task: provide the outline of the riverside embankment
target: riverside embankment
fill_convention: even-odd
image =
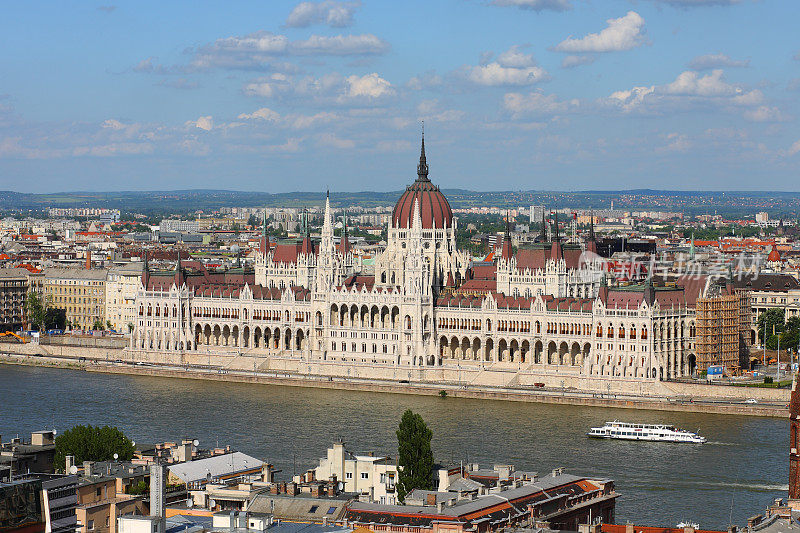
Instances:
[[[635,384],[611,380],[593,383],[587,378],[561,379],[559,384],[533,371],[483,368],[479,371],[466,368],[439,372],[435,375],[396,369],[349,367],[321,362],[298,362],[275,358],[251,357],[242,362],[235,358],[225,364],[208,357],[205,365],[199,358],[192,359],[136,361],[117,343],[107,341],[100,344],[92,338],[92,345],[75,346],[62,343],[44,345],[0,343],[0,363],[64,367],[111,374],[133,374],[188,379],[347,390],[509,401],[638,409],[776,417],[787,417],[788,390],[667,382],[654,382]]]

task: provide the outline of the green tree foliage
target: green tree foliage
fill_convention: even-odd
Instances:
[[[780,336],[780,343],[781,349],[791,349],[796,353],[799,347],[800,339],[800,317],[794,316],[788,319]]]
[[[141,495],[149,493],[149,484],[142,480],[137,483],[130,486],[128,490],[128,494],[135,495]]]
[[[46,311],[47,309],[46,302],[36,291],[29,291],[26,296],[25,304],[28,323],[30,328],[37,331],[43,330],[45,326]]]
[[[106,426],[78,425],[57,436],[55,442],[56,448],[54,462],[57,469],[64,470],[66,455],[74,455],[76,464],[86,461],[105,461],[112,460],[115,453],[118,454],[118,459],[122,461],[130,460],[134,452],[134,446],[131,440],[115,427]]]
[[[434,461],[430,444],[432,437],[432,433],[420,415],[414,413],[409,409],[403,415],[396,434],[398,441],[398,498],[403,502],[407,493],[415,489],[421,489],[428,490],[432,488]]]
[[[45,312],[45,330],[57,329],[64,330],[66,327],[66,311],[60,308],[48,307]]]
[[[758,327],[759,339],[766,344],[767,349],[777,349],[777,334],[780,334],[784,328],[784,309],[774,308],[766,311],[759,316],[758,321]]]

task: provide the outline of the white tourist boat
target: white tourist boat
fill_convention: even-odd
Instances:
[[[700,444],[705,443],[707,439],[695,433],[669,425],[637,424],[614,421],[615,422],[606,422],[605,426],[591,428],[587,436],[595,438],[603,438],[628,440],[685,443],[695,443]]]

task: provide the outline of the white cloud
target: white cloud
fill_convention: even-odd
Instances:
[[[342,139],[331,133],[326,133],[319,136],[319,143],[324,146],[330,146],[339,149],[350,149],[355,147],[355,141],[348,139]]]
[[[344,27],[352,25],[354,11],[360,6],[360,2],[345,2],[339,1],[328,0],[320,2],[300,2],[290,13],[286,22],[286,27],[307,27],[314,24],[323,24],[333,27]]]
[[[754,122],[782,122],[788,120],[788,119],[777,107],[773,106],[762,105],[744,112],[744,117],[748,120]]]
[[[327,112],[321,112],[313,115],[294,115],[287,118],[288,125],[294,129],[306,129],[314,126],[320,124],[330,123],[339,118],[339,116],[333,113]]]
[[[151,143],[113,143],[102,145],[76,147],[73,151],[73,156],[110,157],[120,155],[129,155],[152,154],[154,149]]]
[[[116,130],[120,130],[125,129],[126,125],[119,121],[115,119],[106,119],[101,125],[101,127]]]
[[[500,54],[497,58],[497,63],[504,67],[511,68],[522,68],[536,65],[532,55],[521,52],[519,45],[513,45],[506,51]]]
[[[469,71],[469,79],[475,83],[481,85],[493,86],[514,85],[530,85],[538,82],[545,78],[547,73],[544,69],[536,66],[521,68],[512,68],[504,67],[496,62],[485,65],[471,67]]]
[[[644,26],[644,20],[637,12],[630,11],[621,18],[607,20],[608,26],[598,33],[592,33],[580,38],[568,38],[556,46],[554,50],[560,52],[575,53],[620,51],[629,50],[644,44],[643,30]]]
[[[647,96],[653,94],[655,90],[654,86],[648,87],[634,87],[629,90],[617,91],[611,94],[609,98],[611,101],[617,104],[625,111],[630,111],[640,106],[644,101]]]
[[[583,65],[590,64],[594,62],[596,58],[595,56],[585,55],[568,55],[563,59],[561,64],[562,68],[572,68]]]
[[[432,71],[430,71],[413,77],[407,82],[406,86],[410,89],[417,90],[429,89],[439,87],[443,84],[443,80],[441,76]]]
[[[360,77],[355,75],[350,76],[346,78],[347,89],[345,95],[350,98],[365,97],[373,99],[394,94],[395,92],[390,83],[386,80],[382,78],[376,73],[372,73]]]
[[[377,150],[381,152],[402,153],[407,153],[408,151],[413,149],[415,145],[410,142],[406,140],[395,140],[393,141],[382,141],[378,142],[377,146]]]
[[[787,151],[786,154],[789,156],[793,156],[799,153],[800,153],[800,140],[799,140],[795,142],[794,142]]]
[[[235,36],[219,39],[196,50],[189,66],[172,70],[201,70],[213,68],[236,69],[265,69],[276,68],[275,59],[279,57],[316,55],[323,56],[360,56],[382,54],[388,51],[390,47],[388,43],[372,34],[323,36],[313,35],[304,40],[291,41],[285,36],[266,31],[259,31],[243,36]],[[165,68],[153,66],[152,58],[147,58],[133,69],[142,72],[156,72]]]
[[[433,99],[423,101],[418,104],[416,109],[419,119],[431,122],[453,122],[462,120],[465,116],[465,112],[457,109],[442,109],[438,100]]]
[[[257,110],[251,113],[245,113],[239,114],[237,118],[242,119],[248,120],[257,119],[266,121],[273,122],[277,121],[280,117],[278,113],[268,108],[264,107]]]
[[[670,133],[663,137],[668,144],[656,148],[656,151],[660,153],[679,152],[686,152],[693,146],[686,134]]]
[[[528,115],[554,115],[577,110],[580,106],[579,100],[575,99],[559,101],[555,95],[546,95],[540,92],[532,92],[527,94],[515,93],[508,93],[504,96],[503,107],[515,116]]]
[[[193,121],[187,121],[184,126],[190,127],[194,127],[206,131],[210,131],[213,129],[214,123],[212,116],[200,116],[197,120]]]
[[[776,122],[788,119],[777,107],[766,105],[764,94],[759,89],[747,90],[740,86],[732,84],[726,81],[722,70],[716,69],[704,75],[694,71],[685,71],[678,75],[674,81],[664,85],[637,87],[612,93],[606,101],[624,112],[635,112],[660,114],[679,111],[720,109],[732,113],[741,114],[745,119],[755,122]]]
[[[708,54],[695,57],[689,64],[689,67],[694,70],[708,70],[726,67],[748,67],[750,62],[749,60],[735,60],[724,54],[719,53],[717,54]]]
[[[723,79],[723,71],[720,69],[715,69],[710,74],[702,75],[694,71],[686,71],[678,75],[675,81],[663,87],[663,92],[669,94],[699,96],[718,96],[739,94],[743,91],[739,88],[729,84]]]
[[[531,10],[539,12],[544,10],[563,11],[570,10],[572,7],[569,0],[492,0],[492,4],[499,6],[516,7],[523,9]]]
[[[247,83],[243,89],[246,94],[252,96],[259,96],[267,98],[273,98],[280,94],[291,90],[290,77],[281,73],[277,73],[269,76],[260,78]]]
[[[680,7],[689,7],[712,6],[718,6],[733,5],[738,3],[742,0],[655,0],[653,1]]]
[[[397,93],[391,83],[381,77],[376,73],[367,74],[363,76],[353,75],[346,77],[334,72],[319,77],[305,76],[300,78],[279,74],[258,78],[246,83],[243,88],[244,93],[250,96],[255,96],[267,98],[302,98],[305,104],[324,105],[338,104],[343,105],[373,104]]]
[[[290,49],[295,55],[373,55],[386,53],[390,48],[387,42],[371,34],[349,35],[323,36],[313,35],[306,40],[292,43]]]

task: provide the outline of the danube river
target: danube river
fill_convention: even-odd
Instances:
[[[433,451],[439,463],[514,464],[517,468],[545,473],[562,466],[567,472],[614,479],[619,494],[617,521],[649,525],[673,526],[682,521],[698,522],[702,528],[726,529],[730,522],[741,525],[777,497],[786,497],[788,474],[788,422],[782,419],[629,410],[357,392],[93,373],[71,370],[0,365],[0,434],[5,442],[14,435],[54,427],[62,431],[76,424],[117,425],[135,441],[151,443],[188,437],[200,439],[202,447],[227,444],[279,467],[284,478],[312,467],[336,438],[343,438],[349,450],[396,455],[395,429],[405,408],[420,412],[433,432]],[[705,446],[592,440],[584,436],[589,427],[613,419],[650,423],[669,423],[700,432],[710,440]]]

